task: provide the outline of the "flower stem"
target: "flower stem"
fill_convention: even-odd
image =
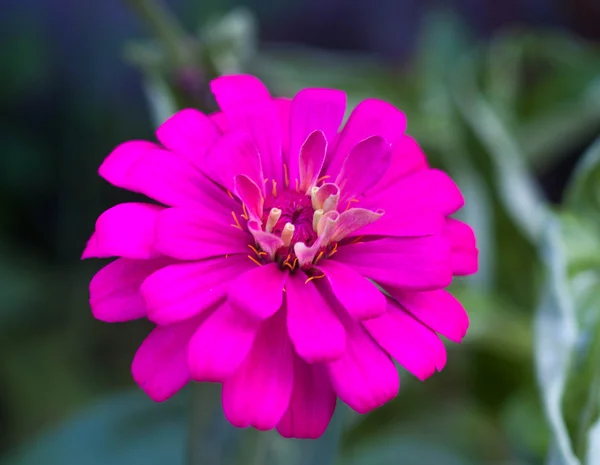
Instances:
[[[176,66],[183,66],[189,62],[186,50],[185,51],[186,32],[169,9],[165,6],[161,0],[126,0],[132,9],[146,22],[163,44],[168,55],[173,61]]]

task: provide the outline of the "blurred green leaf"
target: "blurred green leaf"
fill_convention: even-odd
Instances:
[[[562,465],[578,465],[580,462],[573,452],[569,435],[562,411],[562,404],[570,362],[577,338],[577,324],[573,299],[568,284],[566,252],[561,238],[560,223],[556,217],[550,216],[544,226],[544,232],[541,245],[541,253],[548,272],[547,281],[542,294],[540,306],[537,310],[535,320],[535,352],[538,380],[553,438],[553,449],[551,453]]]
[[[592,146],[588,149],[579,162],[572,176],[565,193],[565,205],[574,212],[578,213],[587,218],[600,224],[600,138],[598,138]]]
[[[2,463],[6,465],[121,465],[142,464],[146,465],[183,464],[186,433],[186,410],[184,402],[185,396],[180,395],[163,404],[155,404],[140,391],[115,395],[77,415],[58,428],[23,446],[19,451]]]

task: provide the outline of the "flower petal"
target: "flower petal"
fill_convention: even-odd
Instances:
[[[257,319],[264,319],[272,316],[275,312],[281,308],[283,297],[283,289],[285,284],[287,273],[281,270],[278,264],[274,263],[267,263],[269,264],[254,268],[244,273],[231,283],[228,292],[228,301],[240,310]]]
[[[344,328],[330,304],[319,291],[313,281],[308,281],[303,273],[291,274],[286,283],[287,323],[288,332],[297,354],[309,363],[336,359],[343,355],[346,342]]]
[[[156,224],[156,246],[163,254],[182,260],[195,260],[222,255],[248,252],[248,244],[252,242],[251,236],[245,231],[238,228],[236,224],[223,223],[218,216],[210,217],[211,211],[199,211],[189,208],[176,208],[164,209],[158,217]]]
[[[380,208],[385,210],[387,215],[401,216],[407,211],[432,211],[447,215],[454,213],[464,205],[464,200],[457,186],[447,174],[434,168],[417,171],[393,184],[388,188],[369,195],[360,202],[361,207],[370,208]]]
[[[298,357],[294,355],[294,385],[291,399],[287,410],[277,426],[277,430],[283,437],[313,439],[319,438],[325,431],[335,410],[336,402],[336,396],[332,388],[326,368],[321,364],[308,364]]]
[[[333,142],[343,119],[346,107],[346,96],[343,91],[320,88],[310,88],[299,91],[291,102],[290,127],[290,151],[289,166],[292,185],[295,179],[299,177],[298,155],[302,146],[310,134],[317,130],[323,133],[326,142]]]
[[[157,138],[166,148],[182,156],[199,169],[202,167],[202,163],[205,154],[212,145],[216,143],[220,135],[220,132],[210,118],[197,110],[188,108],[179,111],[169,118],[157,129],[156,134]]]
[[[370,210],[359,208],[350,208],[350,209],[342,213],[335,222],[335,229],[331,238],[331,241],[339,241],[346,237],[351,235],[355,232],[363,229],[367,226],[379,220],[384,215],[384,211],[380,210],[376,212]]]
[[[436,369],[441,372],[446,362],[446,352],[443,344],[434,332],[415,319],[388,299],[388,311],[380,317],[363,321],[363,325],[376,342],[405,368],[419,379],[424,380],[433,374]]]
[[[362,227],[347,235],[350,236],[364,236],[368,235],[381,236],[404,237],[416,237],[442,233],[445,223],[445,216],[437,211],[418,209],[412,209],[404,208],[402,212],[398,213],[398,208],[394,211],[387,211],[377,220]],[[345,213],[350,212],[357,208],[352,208]],[[363,205],[360,202],[353,205]]]
[[[346,158],[352,149],[360,142],[372,136],[378,136],[389,142],[393,142],[399,139],[406,129],[406,118],[404,114],[389,103],[375,99],[365,99],[353,111],[340,134],[336,148],[326,163],[326,173],[335,178],[338,174]]]
[[[96,223],[95,232],[98,249],[109,256],[119,256],[134,259],[146,259],[155,258],[161,255],[155,247],[155,225],[159,214],[164,208],[159,206],[141,203],[124,203],[115,206],[101,214]]]
[[[335,182],[339,187],[341,191],[340,203],[344,206],[346,202],[359,196],[376,184],[380,180],[389,167],[391,156],[390,144],[377,135],[366,139],[360,142],[353,148],[343,164]]]
[[[476,247],[476,239],[472,228],[468,225],[455,219],[449,218],[446,222],[444,230],[444,234],[451,243],[453,275],[468,275],[476,273],[478,269],[478,250]]]
[[[440,290],[425,292],[412,292],[386,287],[385,289],[393,298],[397,300],[400,306],[430,328],[446,337],[453,342],[460,343],[462,339],[466,334],[469,324],[469,319],[467,314],[461,303],[448,292],[444,290]]]
[[[265,85],[256,77],[249,75],[228,75],[219,77],[211,81],[210,87],[220,108],[224,112],[242,105],[254,102],[267,101],[271,99],[269,92]]]
[[[234,190],[237,196],[247,208],[248,212],[250,218],[256,221],[262,221],[264,201],[264,198],[258,185],[246,175],[236,175],[234,183]]]
[[[132,365],[132,372],[134,380],[146,393],[149,397],[158,402],[165,401],[186,385],[190,379],[186,361],[186,352],[189,341],[199,322],[195,320],[175,325],[155,328],[143,342],[136,353]]]
[[[363,414],[383,405],[397,395],[399,388],[399,376],[396,368],[391,360],[366,333],[359,323],[346,316],[343,320],[347,335],[346,351],[340,359],[326,364],[334,390],[339,398],[357,412]]]
[[[143,281],[151,274],[169,263],[166,259],[162,258],[150,260],[135,260],[120,258],[102,268],[92,279],[90,283],[90,304],[93,316],[99,320],[107,322],[122,322],[145,317],[147,313],[145,303],[140,292],[140,287]]]
[[[326,259],[319,262],[315,267],[325,273],[332,290],[336,298],[346,310],[351,317],[358,320],[375,317],[381,315],[386,309],[386,300],[384,294],[372,283],[351,268],[335,261]]]
[[[231,306],[227,301],[203,322],[191,339],[188,350],[188,365],[192,378],[199,382],[223,382],[238,369],[250,351],[260,326],[260,321],[249,317]]]
[[[415,290],[431,290],[445,287],[449,285],[452,279],[452,275],[449,246],[444,237],[440,235],[431,236],[403,238],[390,238],[366,242],[361,242],[340,246],[334,260],[347,264],[360,273],[372,279],[382,285]]]
[[[148,318],[155,323],[163,325],[170,324],[187,319],[210,309],[225,298],[228,286],[239,274],[256,266],[244,255],[234,255],[227,258],[218,258],[192,263],[180,263],[167,266],[150,275],[142,284],[141,291],[147,306]]]
[[[293,365],[293,351],[285,329],[285,312],[281,311],[269,319],[263,322],[254,342],[252,349],[239,369],[223,383],[222,397],[224,414],[230,423],[237,427],[245,427],[252,426],[260,430],[268,430],[273,428],[278,424],[288,407],[291,398],[294,380]]]
[[[145,156],[149,152],[156,150],[161,150],[159,146],[151,142],[138,140],[134,140],[125,142],[117,146],[107,157],[99,168],[99,175],[114,186],[136,191],[136,186],[130,185],[127,174],[132,165],[140,158]]]
[[[219,139],[204,159],[203,170],[213,180],[228,190],[234,192],[234,180],[237,175],[247,175],[261,190],[264,195],[264,179],[260,155],[252,137],[242,132],[229,132]]]
[[[281,136],[282,144],[283,160],[287,167],[288,171],[288,188],[289,184],[289,177],[290,173],[289,169],[290,163],[290,119],[292,100],[287,98],[274,98],[273,102],[277,110],[278,118],[280,122]]]
[[[319,177],[325,157],[327,149],[327,139],[322,131],[317,130],[309,134],[299,150],[299,186],[301,192],[309,192],[316,182]]]
[[[369,194],[375,193],[388,188],[404,177],[416,171],[427,169],[428,165],[425,155],[415,140],[411,137],[407,135],[403,135],[392,144],[391,162],[389,168],[379,182],[370,190]]]
[[[228,123],[230,130],[244,132],[251,137],[259,153],[265,178],[272,179],[281,185],[283,174],[281,130],[278,112],[273,101],[266,101],[233,108],[226,112]]]

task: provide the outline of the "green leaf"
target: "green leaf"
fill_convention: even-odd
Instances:
[[[542,237],[541,252],[548,274],[540,305],[536,313],[534,329],[535,355],[538,380],[554,444],[550,459],[561,465],[579,465],[580,461],[574,454],[566,425],[561,408],[571,360],[577,337],[577,324],[573,299],[568,285],[566,252],[561,237],[560,224],[557,217],[551,216],[544,226],[544,233]]]
[[[178,396],[164,404],[155,404],[140,391],[115,395],[80,413],[53,431],[49,432],[23,447],[4,462],[3,465],[121,465],[142,464],[146,465],[183,464],[186,435],[186,419],[185,396]]]

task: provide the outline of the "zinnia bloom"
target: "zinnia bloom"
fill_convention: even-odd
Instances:
[[[135,381],[154,401],[164,401],[190,381],[222,383],[223,414],[235,427],[276,428],[283,436],[314,438],[325,432],[338,397],[358,413],[366,413],[396,397],[400,385],[394,360],[422,381],[446,365],[446,351],[437,333],[459,343],[467,331],[468,318],[461,304],[445,290],[455,276],[476,272],[477,252],[471,227],[449,217],[464,205],[459,189],[445,173],[429,167],[417,143],[405,134],[406,116],[390,104],[370,98],[359,103],[340,130],[346,109],[345,93],[329,89],[303,89],[292,100],[272,98],[263,84],[252,76],[219,77],[210,84],[222,112],[208,116],[194,109],[181,110],[156,130],[159,143],[132,140],[117,147],[100,166],[99,174],[113,185],[148,196],[154,203],[123,203],[101,214],[83,257],[119,257],[95,275],[90,286],[90,303],[95,318],[112,323],[146,317],[157,325],[138,350],[131,367]]]

